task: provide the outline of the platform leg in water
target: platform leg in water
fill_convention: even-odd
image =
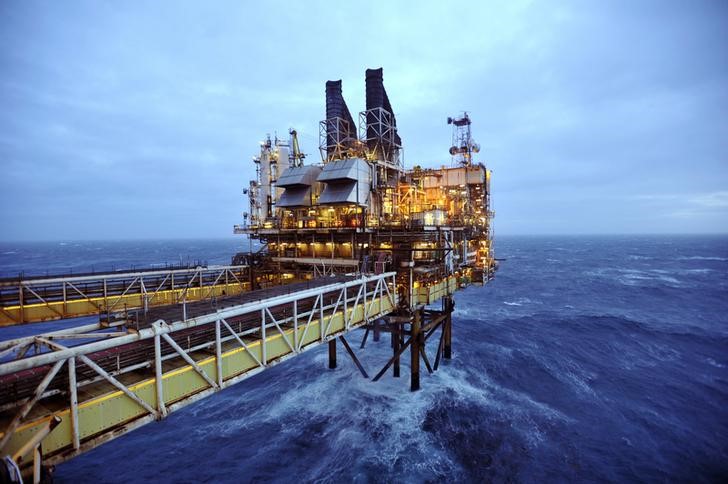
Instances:
[[[337,367],[336,350],[336,339],[334,338],[328,341],[329,368],[330,369],[334,369]]]

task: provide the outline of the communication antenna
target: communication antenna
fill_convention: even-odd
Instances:
[[[458,165],[470,166],[472,163],[472,154],[480,152],[480,145],[473,140],[471,136],[471,121],[466,111],[461,117],[447,117],[447,123],[453,125],[452,142],[449,152],[453,158],[453,165]]]

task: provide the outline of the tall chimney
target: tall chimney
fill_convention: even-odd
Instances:
[[[342,80],[335,81],[327,81],[326,86],[326,119],[340,118],[348,122],[348,127],[339,125],[333,125],[327,122],[327,146],[330,147],[339,144],[344,140],[356,139],[356,126],[350,113],[342,94]],[[327,154],[331,154],[331,148],[329,148]]]
[[[394,131],[393,141],[395,145],[401,146],[401,140],[396,129],[396,120],[383,83],[383,69],[366,69],[366,111],[377,108],[382,108],[388,112],[391,116],[391,124]],[[377,113],[367,112],[367,143],[369,149],[374,149],[378,146],[386,148],[390,148],[393,139],[381,139],[380,136],[383,130]]]

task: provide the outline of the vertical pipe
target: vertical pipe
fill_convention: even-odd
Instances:
[[[33,484],[40,483],[42,478],[42,468],[41,470],[42,462],[42,456],[40,450],[40,444],[37,444],[33,450]]]
[[[159,334],[155,334],[154,337],[155,361],[155,383],[157,406],[157,410],[162,417],[166,416],[166,409],[164,401],[163,383],[162,364],[161,343]]]
[[[416,391],[420,389],[420,382],[419,367],[420,357],[419,355],[421,339],[420,327],[421,319],[421,313],[419,309],[414,310],[414,316],[411,325],[411,336],[412,342],[410,346],[411,364],[411,391]]]
[[[336,352],[336,338],[331,338],[328,342],[329,369],[334,369],[337,367]]]
[[[67,361],[69,373],[69,384],[70,406],[70,410],[71,428],[73,448],[78,450],[80,446],[78,412],[78,407],[77,384],[76,380],[75,357],[71,357]]]

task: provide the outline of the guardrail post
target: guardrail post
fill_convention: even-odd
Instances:
[[[157,330],[155,326],[154,344],[155,354],[155,386],[157,405],[157,409],[162,418],[166,416],[167,412],[164,401],[163,382],[163,372],[162,363],[161,344],[160,335],[156,332]]]
[[[75,357],[72,357],[67,360],[69,375],[69,388],[70,410],[71,428],[73,448],[77,450],[80,448],[80,440],[78,408],[77,383],[76,374]]]

